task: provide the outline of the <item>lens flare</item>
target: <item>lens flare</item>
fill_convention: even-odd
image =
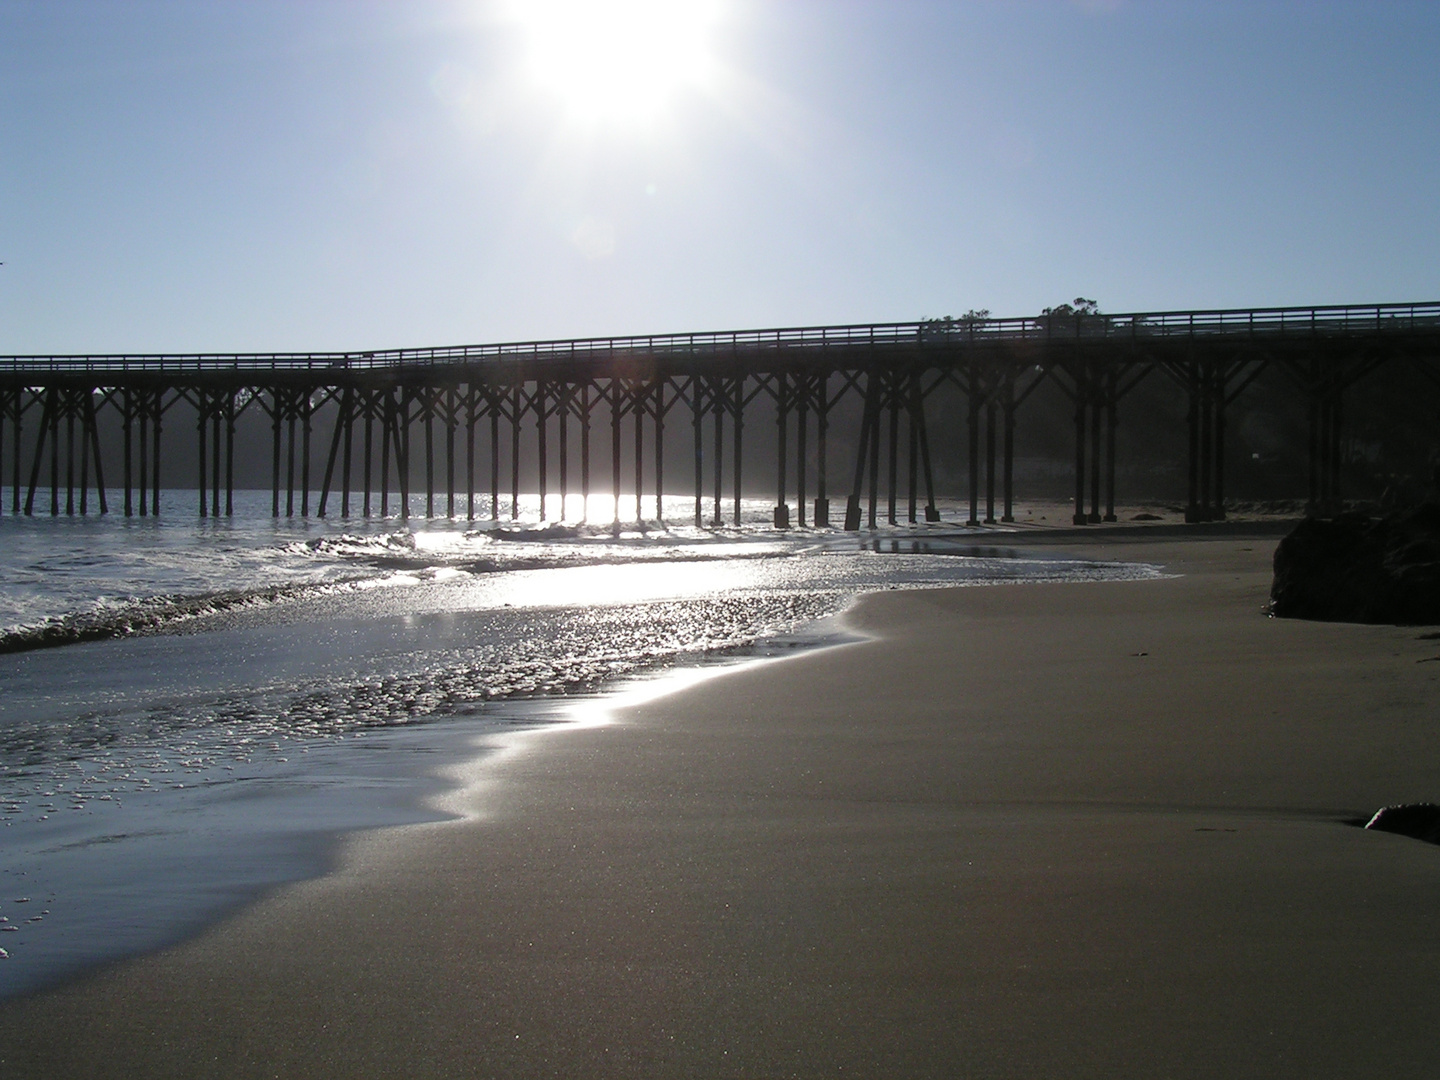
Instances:
[[[647,121],[662,112],[681,91],[704,84],[713,65],[710,47],[713,29],[722,14],[719,0],[513,0],[511,15],[525,32],[528,71],[539,85],[556,96],[576,119],[622,123]]]

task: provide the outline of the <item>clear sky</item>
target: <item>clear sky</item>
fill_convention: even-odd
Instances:
[[[913,319],[980,308],[1020,315],[1082,294],[1113,310],[1440,299],[1440,3],[1404,2],[841,0],[628,0],[597,19],[593,3],[446,2],[0,1],[0,352],[346,349],[586,335]]]

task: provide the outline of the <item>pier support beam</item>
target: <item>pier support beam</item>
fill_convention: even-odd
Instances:
[[[986,474],[985,479],[986,505],[985,524],[995,524],[996,480],[996,439],[997,405],[992,395],[987,400],[985,408],[985,448]]]
[[[702,425],[704,414],[704,402],[702,392],[702,381],[697,377],[691,376],[688,382],[692,415],[694,482],[694,525],[697,529],[703,526],[703,434]]]
[[[558,519],[563,522],[567,516],[567,503],[569,491],[569,446],[568,435],[569,421],[573,407],[572,397],[573,389],[569,383],[563,383],[557,388],[556,411],[558,430],[559,485],[560,507]]]
[[[374,398],[372,394],[366,393],[363,398],[362,469],[362,515],[367,521],[372,515],[372,492],[373,478],[372,473],[373,451]]]
[[[655,520],[658,526],[664,526],[664,446],[665,416],[669,406],[665,400],[665,380],[657,380],[654,389],[654,454],[655,502]]]
[[[861,427],[857,443],[855,472],[852,488],[847,500],[844,529],[848,531],[859,531],[862,515],[861,498],[866,468],[871,442],[871,431],[878,423],[878,384],[874,375],[870,374],[867,379]]]
[[[519,500],[521,445],[521,424],[524,411],[523,400],[523,387],[517,383],[511,391],[511,521],[519,519]]]
[[[1089,524],[1089,520],[1085,508],[1085,443],[1087,407],[1083,381],[1077,383],[1074,403],[1075,445],[1075,487],[1074,508],[1072,523],[1077,526]]]
[[[979,431],[982,394],[972,367],[966,388],[967,406],[967,452],[969,510],[966,526],[975,527],[980,524],[978,511],[979,497]]]
[[[898,435],[900,411],[900,399],[896,379],[892,377],[889,381],[888,391],[887,492],[887,523],[893,526],[897,524],[898,467]]]
[[[1118,381],[1116,372],[1112,369],[1107,375],[1105,399],[1106,445],[1106,507],[1103,521],[1108,523],[1117,521],[1115,508],[1116,452],[1116,433],[1118,417]]]
[[[342,442],[341,513],[342,519],[348,519],[350,515],[350,504],[352,473],[354,391],[350,387],[346,387],[342,394],[340,413],[337,417],[337,426],[343,430]]]
[[[733,516],[734,526],[739,527],[742,522],[742,448],[744,393],[744,376],[737,376],[734,380],[734,394],[733,483],[734,491]]]
[[[12,512],[19,515],[21,506],[21,464],[23,404],[22,400],[23,390],[18,388],[13,392],[12,461]]]
[[[817,415],[816,480],[816,496],[814,506],[814,523],[817,528],[830,526],[829,503],[827,485],[827,451],[829,412],[831,402],[828,395],[829,374],[818,376],[816,401]]]
[[[941,519],[935,500],[935,492],[933,468],[924,407],[924,398],[918,377],[911,382],[910,398],[911,402],[910,409],[917,422],[921,465],[926,492],[925,519],[926,523],[938,523]]]
[[[454,389],[448,389],[443,392],[446,454],[446,516],[450,521],[455,518],[455,498],[456,488],[455,477],[456,467],[455,441],[457,422],[457,405]]]
[[[618,535],[620,528],[621,482],[621,467],[623,400],[623,390],[618,379],[612,379],[608,387],[611,418],[612,452],[612,465],[611,474],[612,484],[613,516],[612,529]]]
[[[579,412],[581,427],[581,491],[582,505],[580,519],[583,523],[588,521],[588,504],[591,493],[591,428],[593,403],[591,395],[592,385],[588,382],[581,385]],[[596,391],[598,397],[598,387]]]
[[[629,408],[635,419],[635,525],[645,522],[645,398],[647,394],[643,385],[631,390]]]
[[[537,449],[536,470],[537,493],[539,504],[539,521],[543,523],[548,520],[548,480],[549,476],[548,443],[548,427],[550,411],[550,396],[545,382],[537,381],[532,400],[533,408],[536,415],[536,445]]]
[[[475,496],[476,492],[475,473],[475,427],[478,419],[476,408],[477,395],[473,387],[468,387],[465,400],[466,418],[465,422],[466,440],[466,521],[473,521],[475,517]]]
[[[723,441],[725,409],[725,399],[723,385],[720,380],[712,380],[709,385],[712,404],[714,446],[713,463],[713,511],[712,526],[719,528],[723,523],[722,510],[723,462]]]
[[[807,420],[812,390],[811,376],[803,375],[798,383],[800,389],[796,404],[796,511],[797,525],[803,529],[806,525],[806,508],[807,444]]]
[[[1090,424],[1090,510],[1088,516],[1088,523],[1099,523],[1102,519],[1100,508],[1102,464],[1101,460],[1102,432],[1101,428],[1102,406],[1101,402],[1092,398]]]
[[[777,445],[776,503],[773,512],[773,526],[778,529],[788,529],[790,525],[790,516],[786,493],[788,448],[787,444],[788,420],[791,403],[789,381],[784,372],[776,375]]]
[[[1001,406],[1003,418],[1003,454],[1002,477],[1004,509],[1000,521],[1004,523],[1014,523],[1014,446],[1016,401],[1015,396],[1015,378],[1013,373],[1007,373],[1004,383]]]
[[[491,521],[498,523],[500,516],[500,400],[498,396],[489,402],[490,418],[490,483]]]

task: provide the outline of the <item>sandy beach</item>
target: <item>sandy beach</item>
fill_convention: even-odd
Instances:
[[[1432,724],[1440,689],[1439,643],[1412,629],[1295,622],[1265,618],[1274,535],[1147,539],[1139,533],[1064,544],[1073,554],[1161,563],[1175,576],[1153,581],[985,587],[870,595],[848,617],[867,640],[744,667],[612,715],[604,725],[523,734],[475,764],[453,799],[465,819],[353,836],[331,875],[285,889],[188,943],[0,1008],[0,1073],[5,1076],[1004,1077],[1429,1077],[1440,1064],[1434,1028],[1440,955],[1440,848],[1347,825],[1387,803],[1440,800],[1440,757]]]

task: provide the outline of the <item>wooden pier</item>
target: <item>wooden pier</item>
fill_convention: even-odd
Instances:
[[[534,466],[543,517],[548,493],[590,495],[597,476],[610,487],[619,521],[628,444],[636,517],[663,518],[662,495],[693,491],[693,524],[715,526],[740,520],[747,410],[762,399],[775,426],[774,526],[830,525],[834,463],[844,483],[844,528],[938,518],[926,402],[943,386],[958,389],[965,404],[970,524],[1013,520],[1016,426],[1027,400],[1043,384],[1057,386],[1073,405],[1074,523],[1115,521],[1116,433],[1121,404],[1144,379],[1164,379],[1185,399],[1189,438],[1187,521],[1224,517],[1226,412],[1264,370],[1278,368],[1309,411],[1309,505],[1319,513],[1339,507],[1343,397],[1359,381],[1390,365],[1409,365],[1440,386],[1439,303],[995,318],[587,339],[345,353],[119,356],[17,356],[0,358],[0,486],[9,477],[11,513],[35,514],[37,491],[47,486],[50,515],[109,513],[100,416],[118,417],[121,507],[125,516],[159,514],[162,438],[196,438],[198,514],[217,517],[234,513],[237,419],[259,411],[269,420],[273,515],[369,516],[409,513],[412,477],[423,475],[426,516],[518,517],[522,459]],[[693,449],[693,477],[665,478],[665,438],[687,425]],[[830,462],[838,405],[850,401],[845,439],[849,460]],[[311,475],[314,440],[327,449],[322,476]]]

